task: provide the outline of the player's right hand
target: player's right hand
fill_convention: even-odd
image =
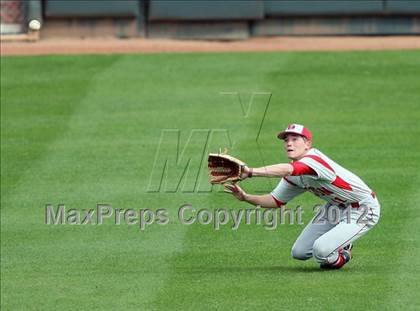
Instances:
[[[224,184],[225,189],[224,190],[225,192],[230,193],[236,198],[241,201],[243,201],[245,200],[245,196],[246,194],[244,190],[235,184],[230,184],[226,183],[228,184]]]

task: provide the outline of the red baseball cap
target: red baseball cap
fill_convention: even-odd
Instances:
[[[312,133],[307,128],[302,125],[298,124],[291,124],[283,131],[281,132],[276,136],[280,139],[285,139],[285,138],[287,134],[296,134],[304,137],[308,140],[312,141]]]

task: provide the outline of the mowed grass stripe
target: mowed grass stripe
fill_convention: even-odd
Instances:
[[[65,131],[70,117],[89,89],[89,85],[93,76],[111,64],[114,59],[110,57],[98,59],[81,59],[76,66],[72,57],[38,57],[34,58],[2,57],[1,62],[2,71],[1,80],[1,126],[2,158],[1,173],[3,178],[7,178],[7,187],[2,187],[2,194],[6,195],[6,191],[13,189],[13,185],[17,183],[21,175],[38,158],[45,154],[48,144]]]
[[[418,187],[420,183],[419,175],[414,180],[411,192],[408,196],[409,198],[407,207],[404,209],[406,221],[402,230],[400,240],[401,245],[399,254],[395,261],[388,263],[393,267],[390,269],[395,269],[390,283],[393,284],[391,293],[387,297],[385,307],[390,310],[402,309],[413,310],[418,310],[420,307],[420,298],[412,288],[418,288],[418,282],[420,274],[420,264],[417,258],[420,258],[420,214],[418,210],[418,203],[420,200],[420,191]]]
[[[122,57],[106,67],[90,81],[89,90],[68,119],[66,130],[44,147],[45,156],[37,159],[23,174],[21,183],[6,198],[2,206],[3,234],[8,238],[3,240],[2,273],[5,287],[3,304],[11,308],[30,308],[32,303],[43,309],[55,308],[56,303],[63,304],[63,309],[71,309],[80,302],[81,296],[85,307],[108,308],[117,308],[138,303],[145,305],[153,296],[155,289],[164,285],[166,257],[182,248],[183,227],[170,225],[170,229],[164,231],[157,227],[140,234],[138,227],[119,227],[110,224],[92,227],[49,227],[42,224],[44,220],[44,205],[64,203],[68,208],[87,209],[94,208],[97,203],[110,203],[115,208],[131,208],[136,209],[148,207],[147,200],[141,198],[144,188],[138,185],[139,174],[133,172],[138,161],[136,152],[129,150],[142,142],[135,129],[124,129],[125,135],[108,127],[124,128],[128,112],[117,109],[130,101],[124,90],[115,93],[115,79],[119,79],[124,84],[124,75],[131,62],[125,65]],[[133,85],[131,101],[137,105],[135,91],[137,85]],[[114,112],[122,112],[125,117],[115,117]],[[109,296],[109,290],[115,294]],[[132,295],[133,289],[138,294]]]

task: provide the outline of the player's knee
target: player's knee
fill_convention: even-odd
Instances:
[[[315,258],[319,260],[323,260],[327,258],[332,252],[331,247],[321,240],[319,239],[317,240],[316,240],[313,246],[313,253]]]
[[[306,260],[310,258],[311,256],[312,255],[308,254],[308,250],[300,246],[295,244],[296,245],[293,245],[291,252],[293,258],[300,260]]]
[[[372,214],[371,216],[371,220],[374,226],[375,225],[379,222],[380,215],[380,211],[378,208],[378,210],[373,213]]]

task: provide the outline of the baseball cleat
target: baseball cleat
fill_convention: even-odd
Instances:
[[[339,256],[336,262],[332,264],[328,263],[322,263],[320,266],[321,269],[339,269],[341,268],[348,262],[352,259],[352,253],[351,251],[353,247],[351,243],[339,250]]]
[[[345,259],[345,263],[347,263],[351,259],[353,258],[352,253],[353,244],[350,243],[342,249],[341,253],[342,255]]]

